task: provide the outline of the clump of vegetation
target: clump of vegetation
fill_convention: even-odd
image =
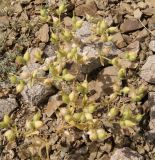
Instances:
[[[116,57],[112,59],[107,58],[109,50],[105,49],[98,51],[98,56],[102,65],[106,59],[109,63],[109,65],[115,66],[118,70],[117,81],[113,85],[113,93],[109,96],[101,98],[101,102],[91,101],[89,98],[89,92],[87,76],[86,74],[83,82],[77,82],[77,76],[70,73],[69,69],[66,68],[66,64],[71,63],[75,63],[79,66],[88,62],[90,58],[79,53],[83,43],[78,41],[75,35],[76,31],[82,27],[83,21],[78,19],[77,17],[73,15],[72,20],[72,26],[70,30],[64,27],[61,18],[62,14],[64,14],[66,10],[66,4],[62,3],[52,16],[49,16],[49,11],[43,8],[40,13],[40,20],[43,22],[52,23],[52,28],[50,40],[55,46],[57,55],[55,60],[46,64],[42,69],[47,73],[45,77],[39,77],[36,69],[32,72],[23,72],[22,76],[13,74],[10,77],[10,82],[16,85],[16,92],[20,94],[26,85],[32,86],[35,83],[41,82],[45,85],[50,87],[56,82],[61,84],[63,82],[71,86],[72,89],[69,93],[62,89],[61,91],[61,95],[64,107],[59,108],[59,116],[62,116],[69,127],[75,127],[81,130],[86,134],[89,135],[90,140],[95,141],[102,141],[113,135],[107,128],[106,123],[96,116],[97,112],[102,109],[107,118],[107,121],[111,124],[119,124],[121,128],[131,128],[137,126],[143,117],[143,114],[133,111],[131,107],[134,102],[134,105],[139,104],[146,94],[147,90],[146,86],[142,85],[135,89],[128,81],[128,73],[130,69],[123,66],[120,61],[124,58],[125,59],[134,64],[138,57],[137,53],[133,52],[127,52],[123,58]],[[7,130],[4,134],[8,141],[12,141],[20,135],[26,137],[37,135],[39,134],[39,130],[43,125],[40,113],[37,113],[32,119],[26,121],[26,130],[25,134],[18,133],[16,126],[11,127],[10,118],[5,116],[3,120],[0,124],[2,128],[6,128]],[[112,34],[117,32],[117,28],[108,26],[105,20],[92,17],[87,14],[87,19],[92,25],[92,34],[90,38],[92,42],[105,42],[112,41]],[[28,51],[22,56],[16,56],[16,64],[20,66],[28,65],[31,60],[30,54]],[[44,59],[41,52],[37,51],[34,56],[34,57],[39,64],[44,64]],[[127,102],[122,101],[120,100],[125,97],[129,98]]]

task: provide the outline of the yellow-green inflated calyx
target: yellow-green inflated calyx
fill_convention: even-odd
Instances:
[[[112,118],[114,118],[117,114],[118,116],[119,110],[115,107],[113,108],[111,108],[108,114],[109,117]]]
[[[30,58],[30,53],[28,51],[24,54],[23,59],[27,62],[29,62]]]
[[[14,139],[15,141],[16,136],[14,132],[10,129],[11,130],[7,130],[4,134],[4,135],[9,142],[13,141]]]

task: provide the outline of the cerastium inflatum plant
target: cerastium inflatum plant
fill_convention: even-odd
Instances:
[[[113,65],[118,70],[117,79],[113,86],[113,93],[106,98],[100,97],[102,101],[98,102],[89,100],[89,90],[87,76],[83,82],[78,82],[76,78],[76,74],[72,75],[65,65],[69,63],[74,63],[78,65],[85,64],[89,61],[89,57],[88,57],[79,53],[84,43],[96,42],[103,43],[112,41],[112,34],[117,32],[117,27],[109,27],[106,21],[101,18],[96,18],[86,15],[86,19],[90,22],[92,34],[90,36],[85,42],[78,41],[75,32],[83,26],[83,20],[80,19],[73,14],[71,28],[69,29],[64,26],[61,15],[65,13],[67,8],[65,3],[62,3],[50,17],[50,11],[47,9],[41,9],[40,14],[40,20],[44,23],[52,24],[52,28],[50,36],[50,40],[56,49],[56,57],[54,61],[45,64],[42,69],[47,73],[45,77],[39,77],[36,70],[29,72],[24,72],[20,75],[10,75],[10,79],[11,83],[16,85],[16,92],[20,94],[26,85],[33,85],[40,82],[44,85],[49,86],[53,85],[56,80],[60,85],[63,81],[71,86],[72,90],[68,92],[62,89],[60,92],[64,106],[58,109],[60,116],[62,116],[67,125],[74,128],[75,127],[87,133],[92,141],[98,141],[103,140],[116,133],[111,133],[106,129],[106,125],[102,119],[103,118],[97,118],[96,114],[97,114],[99,109],[104,109],[108,123],[118,123],[123,128],[136,127],[143,117],[143,114],[133,111],[130,107],[133,103],[134,105],[139,104],[146,94],[147,90],[147,86],[142,85],[136,89],[132,85],[128,83],[128,71],[131,69],[122,65],[120,61],[124,59],[132,63],[136,62],[138,58],[138,54],[132,51],[125,52],[123,58],[117,57],[111,59],[107,58],[111,47],[106,47],[98,50],[98,58],[100,59],[100,63],[104,65],[104,60],[108,61],[109,65]],[[32,120],[26,120],[26,132],[25,136],[29,136],[34,134],[38,134],[38,129],[42,127],[43,123],[40,119],[40,115],[37,113]],[[22,66],[27,65],[31,60],[30,54],[28,51],[22,56],[16,56],[16,64]],[[34,57],[38,63],[43,64],[45,60],[41,51],[35,53]],[[17,136],[12,135],[12,131],[10,128],[5,134],[5,135],[9,141],[15,138]],[[122,97],[124,98],[128,98],[128,102],[120,102]],[[1,126],[8,127],[8,124],[1,122]]]

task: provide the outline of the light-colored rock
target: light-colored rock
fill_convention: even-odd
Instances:
[[[101,50],[105,48],[109,48],[109,53],[107,55],[108,58],[113,58],[119,54],[121,53],[121,51],[115,47],[115,45],[111,42],[108,42],[104,43],[97,43],[89,45],[84,46],[81,50],[80,53],[82,55],[87,56],[88,60],[87,63],[83,64],[81,70],[82,72],[87,74],[98,68],[102,66],[100,62],[98,50],[101,49]],[[105,63],[104,65],[106,65]]]
[[[127,45],[120,32],[117,33],[112,36],[113,41],[118,48],[122,48],[126,46]]]
[[[140,45],[139,41],[136,41],[132,42],[132,43],[128,45],[126,50],[136,52],[134,53],[138,53],[140,49]]]
[[[9,24],[9,18],[6,16],[0,16],[0,27],[7,27]]]
[[[135,39],[136,40],[141,41],[139,42],[144,42],[146,37],[149,35],[148,31],[146,29],[142,29],[144,30],[140,31]]]
[[[121,24],[120,29],[122,33],[126,33],[130,32],[143,28],[143,27],[140,22],[136,19],[127,19],[124,21],[125,22]],[[144,21],[144,25],[146,25],[146,21]]]
[[[23,10],[21,4],[20,3],[16,3],[14,6],[14,12],[18,14],[20,14],[22,11]]]
[[[153,41],[150,41],[149,45],[149,49],[154,52],[155,52],[155,40],[151,40]]]
[[[9,98],[5,99],[0,99],[0,120],[4,115],[9,114],[18,107],[18,105],[15,98]]]
[[[143,13],[141,12],[139,8],[135,10],[134,13],[134,18],[139,19],[140,19]]]
[[[96,6],[97,4],[98,9],[103,10],[105,9],[108,4],[108,0],[95,0]]]
[[[148,25],[150,30],[155,30],[155,15],[153,15],[148,21]]]
[[[37,35],[38,39],[42,42],[48,42],[49,40],[49,28],[48,24],[44,24],[37,33]]]
[[[56,56],[54,45],[47,45],[44,50],[44,55],[46,55],[48,57],[53,57],[53,60]]]
[[[75,34],[77,38],[81,40],[83,42],[85,42],[87,39],[91,34],[91,23],[90,23],[86,21],[84,21],[81,28],[77,30]]]
[[[155,55],[151,55],[153,56],[149,56],[145,64],[142,66],[140,74],[140,77],[146,81],[152,84],[155,84]]]
[[[144,160],[144,159],[139,153],[135,151],[130,149],[131,148],[125,147],[121,149],[117,149],[111,157],[110,160]]]
[[[31,87],[26,86],[22,92],[21,93],[22,97],[23,96],[24,101],[28,103],[32,103],[33,105],[37,105],[37,106],[42,104],[43,102],[47,101],[50,96],[56,93],[56,91],[55,87],[47,87],[41,84],[37,83],[38,84],[35,84]]]
[[[87,14],[94,16],[96,15],[97,11],[97,7],[94,1],[88,1],[88,3],[80,5],[78,5],[75,9],[75,14],[78,16],[85,16]]]
[[[30,0],[20,0],[20,3],[23,4],[28,4],[32,1]]]

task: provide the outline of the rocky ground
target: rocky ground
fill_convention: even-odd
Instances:
[[[118,26],[118,32],[113,35],[113,43],[105,43],[104,46],[111,46],[110,56],[119,56],[122,52],[130,50],[138,53],[138,60],[134,65],[125,61],[120,62],[135,71],[137,76],[133,81],[135,87],[142,83],[148,86],[147,94],[141,104],[144,116],[138,127],[129,131],[126,130],[120,137],[119,133],[101,142],[92,142],[79,130],[74,128],[69,129],[70,135],[67,130],[63,131],[63,135],[57,132],[62,126],[62,119],[58,119],[55,113],[58,108],[63,103],[59,98],[59,86],[54,86],[48,89],[40,84],[36,84],[31,88],[25,88],[21,94],[16,94],[14,86],[8,81],[9,73],[16,73],[20,70],[32,70],[41,67],[33,58],[33,53],[37,50],[42,50],[47,60],[54,59],[55,55],[55,49],[50,41],[50,37],[52,26],[48,23],[40,23],[39,18],[41,7],[47,7],[53,9],[58,7],[60,3],[59,0],[20,0],[4,1],[0,2],[0,93],[0,118],[2,119],[5,114],[9,114],[12,118],[20,130],[24,130],[25,121],[31,117],[39,110],[42,114],[42,118],[45,124],[41,129],[41,144],[36,145],[37,137],[33,137],[27,141],[22,138],[8,145],[6,141],[3,137],[4,130],[0,130],[0,159],[5,160],[22,160],[30,159],[30,154],[27,148],[31,145],[35,146],[34,152],[38,152],[38,148],[41,147],[42,159],[47,159],[45,152],[46,143],[50,144],[50,151],[49,156],[51,160],[129,160],[155,160],[155,70],[155,0],[72,0],[68,1],[67,11],[62,21],[68,29],[71,25],[71,16],[74,10],[75,15],[84,20],[82,28],[77,31],[77,37],[84,41],[90,33],[90,25],[85,18],[87,14],[97,17],[101,17],[105,18],[109,26]],[[112,94],[112,84],[117,76],[117,72],[113,66],[103,66],[97,61],[96,54],[96,47],[93,43],[83,47],[83,52],[93,59],[91,62],[81,68],[81,73],[78,78],[80,82],[84,79],[83,74],[88,74],[90,90],[95,91],[95,93],[91,98],[95,100],[108,95]],[[20,68],[14,63],[17,55],[23,55],[26,50],[30,50],[32,57],[32,62],[29,68],[24,67]],[[104,120],[102,113],[98,113],[97,116]],[[117,129],[112,131],[117,132]],[[42,72],[41,75],[46,74]],[[33,159],[39,159],[38,157]]]

